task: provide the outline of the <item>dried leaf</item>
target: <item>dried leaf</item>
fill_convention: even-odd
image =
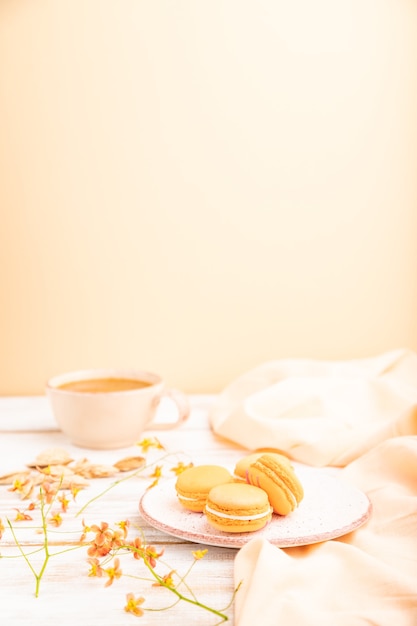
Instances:
[[[129,457],[126,457],[115,463],[114,462],[114,466],[121,472],[125,472],[133,470],[138,469],[144,466],[146,462],[145,458],[141,456],[133,456]]]
[[[31,473],[28,469],[27,471],[14,472],[0,476],[0,485],[12,484],[16,481],[23,483],[28,479]]]
[[[53,465],[66,465],[72,461],[72,458],[66,450],[62,448],[50,448],[40,453],[36,458],[34,462],[28,463],[28,467],[45,467]]]
[[[74,473],[79,474],[83,469],[83,468],[91,466],[91,461],[84,457],[84,458],[78,460],[73,463],[72,463],[71,467],[74,472]]]
[[[45,475],[39,472],[37,472],[31,474],[31,480],[35,486],[42,484],[45,480]]]
[[[83,477],[88,478],[101,478],[110,477],[116,475],[119,471],[117,468],[111,465],[97,464],[91,464],[85,464],[81,467],[77,468],[76,474]]]
[[[70,476],[74,475],[74,471],[66,465],[62,465],[58,464],[56,465],[49,465],[45,467],[38,467],[37,470],[46,476],[56,477],[65,476]]]
[[[19,496],[21,500],[29,499],[32,495],[35,484],[33,480],[29,479],[22,486],[18,491]]]

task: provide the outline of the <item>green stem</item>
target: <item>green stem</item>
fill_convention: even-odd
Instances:
[[[68,552],[75,551],[85,546],[82,545],[78,545],[70,547],[57,551],[49,554],[50,557],[57,556],[64,554]]]
[[[211,613],[216,615],[221,618],[222,622],[228,621],[228,616],[221,612],[207,605],[200,602],[195,598],[189,598],[185,596],[175,588],[164,582],[162,577],[157,574],[146,558],[143,559],[146,566],[157,581],[159,585],[166,588],[176,595],[178,599],[188,603],[192,604],[210,612]]]
[[[47,521],[47,515],[51,509],[52,503],[50,505],[47,510],[47,512],[45,515],[45,504],[42,492],[42,490],[40,494],[41,503],[40,512],[41,510],[42,525],[44,540],[43,546],[45,555],[44,561],[40,570],[36,577],[35,597],[39,596],[40,587],[40,583],[47,566],[50,557],[48,540]]]
[[[172,456],[177,456],[179,453],[170,453],[165,455],[157,460],[149,464],[144,466],[132,473],[112,483],[101,492],[86,502],[78,511],[75,515],[76,518],[81,514],[94,502],[100,499],[104,495],[117,486],[122,483],[134,477],[139,476],[143,471]]]
[[[24,551],[19,541],[18,540],[13,527],[9,519],[7,518],[6,520],[8,524],[12,534],[14,540],[20,552],[27,564],[29,568],[32,572],[35,578],[37,577],[37,574],[35,570],[29,560],[27,555]]]
[[[20,551],[20,555],[6,555],[0,554],[0,559],[12,559],[21,558],[22,554],[22,550],[16,538],[14,537],[15,542],[18,547]],[[42,551],[43,549],[43,545],[35,550],[34,551],[25,553],[26,557],[28,557],[38,553]],[[13,529],[12,532],[13,534]]]
[[[41,527],[43,534],[43,547],[35,551],[36,552],[43,550],[45,555],[45,557],[39,572],[35,570],[28,558],[28,554],[25,553],[17,537],[13,527],[9,519],[7,521],[14,540],[21,554],[25,560],[36,581],[35,588],[35,597],[39,597],[40,587],[40,583],[49,561],[50,556],[48,539],[47,522],[47,517],[52,507],[54,499],[45,510],[45,502],[42,490],[40,488],[40,508],[42,523]]]
[[[186,573],[182,576],[180,578],[179,582],[177,586],[178,587],[182,584],[183,584],[194,599],[197,600],[197,599],[194,593],[186,581],[187,576],[188,577],[196,562],[196,560],[194,560],[191,564]]]

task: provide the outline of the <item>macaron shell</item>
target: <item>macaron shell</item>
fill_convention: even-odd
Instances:
[[[249,472],[249,483],[260,488],[266,492],[274,512],[280,515],[286,515],[292,512],[295,508],[296,504],[291,495],[291,494],[284,484],[278,485],[275,480],[265,474],[263,470],[253,467]]]
[[[264,491],[246,483],[231,483],[214,487],[209,494],[204,512],[209,523],[218,530],[231,533],[250,532],[263,528],[271,520],[272,512],[267,495]]]
[[[274,447],[260,447],[255,450],[256,453],[266,454],[264,453],[273,454],[278,454],[285,457],[289,459],[290,458],[288,453],[284,450]]]
[[[186,508],[194,512],[203,512],[208,493],[214,486],[232,481],[233,479],[230,473],[226,468],[215,465],[202,465],[189,468],[179,475],[175,486],[179,502]]]
[[[263,519],[247,521],[226,520],[223,518],[217,517],[213,514],[206,513],[206,517],[209,524],[217,530],[228,533],[233,533],[254,532],[265,527],[268,522],[270,521],[271,517]]]
[[[265,452],[259,452],[259,451],[250,454],[244,457],[237,462],[235,466],[234,472],[235,478],[243,480],[247,482],[247,473],[250,466],[254,463],[260,458],[265,455]],[[278,453],[269,453],[269,456],[276,457],[278,461],[291,468],[292,467],[291,462],[288,457],[285,456]]]
[[[203,512],[206,500],[206,497],[200,496],[196,497],[196,499],[189,498],[183,497],[178,493],[178,499],[180,503],[184,507],[189,510],[197,513],[199,512]]]
[[[285,463],[280,462],[275,455],[266,454],[262,456],[249,467],[247,477],[249,483],[263,489],[268,494],[269,500],[275,512],[281,515],[286,515],[292,512],[296,508],[303,498],[304,494],[303,488],[292,467]]]

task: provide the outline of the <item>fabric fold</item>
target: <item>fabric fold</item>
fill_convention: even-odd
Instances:
[[[373,504],[373,512],[369,520],[357,530],[339,539],[303,547],[281,549],[262,539],[251,539],[238,553],[235,560],[235,585],[241,584],[236,599],[236,626],[251,626],[256,623],[268,626],[284,623],[289,626],[362,626],[371,624],[379,626],[414,626],[417,622],[417,436],[401,436],[384,441],[339,472],[340,480],[346,481],[365,491]]]
[[[263,539],[253,538],[237,553],[234,566],[235,585],[241,584],[236,596],[235,626],[252,626],[256,623],[268,626],[284,623],[289,626],[414,626],[417,622],[417,355],[409,350],[396,350],[372,358],[335,362],[295,359],[268,362],[240,376],[220,394],[210,413],[210,422],[214,432],[251,450],[260,449],[279,449],[296,461],[318,467],[328,467],[330,472],[366,493],[372,504],[372,514],[360,528],[340,538],[307,546],[282,549]]]
[[[249,449],[272,447],[285,451],[294,460],[317,466],[344,466],[384,440],[399,435],[417,435],[417,355],[410,350],[396,350],[373,358],[334,362],[295,359],[268,362],[246,373],[234,381],[220,394],[210,413],[210,423],[214,432]]]

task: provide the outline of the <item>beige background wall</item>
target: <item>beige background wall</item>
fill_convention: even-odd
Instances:
[[[237,375],[266,360],[285,357],[342,358],[368,356],[399,347],[417,348],[417,4],[414,0],[188,0],[0,0],[0,394],[41,393],[47,376],[74,368],[121,365],[159,370],[171,383],[191,392],[217,391]]]

